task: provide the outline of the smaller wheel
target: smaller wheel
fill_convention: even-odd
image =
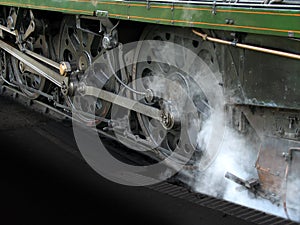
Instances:
[[[18,60],[14,57],[11,58],[12,63],[12,67],[14,75],[15,75],[16,81],[23,93],[27,95],[29,98],[34,99],[38,98],[41,94],[39,92],[43,91],[45,84],[45,78],[37,74],[36,74],[22,62]]]
[[[113,82],[109,82],[105,75],[109,73],[108,62],[96,61],[105,51],[102,47],[102,37],[85,31],[76,27],[76,20],[75,16],[66,16],[62,22],[60,31],[59,44],[59,59],[70,63],[75,70],[80,71],[81,75],[76,77],[74,76],[70,79],[76,79],[76,81],[83,81],[88,84],[103,88],[107,81],[109,84],[105,88],[112,90],[115,85]],[[88,125],[100,124],[101,118],[105,118],[109,111],[111,104],[110,102],[105,101],[91,97],[82,97],[78,95],[73,98],[66,97],[66,104],[71,107],[74,111],[78,112],[77,116],[79,120]],[[96,24],[87,24],[90,30],[97,30]],[[98,118],[95,121],[95,116]]]

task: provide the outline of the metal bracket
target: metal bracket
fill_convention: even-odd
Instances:
[[[289,152],[283,152],[282,155],[284,157],[285,161],[288,161],[286,162],[291,161],[292,157],[291,153]]]
[[[23,41],[27,39],[30,35],[31,34],[35,31],[36,24],[35,23],[34,16],[31,10],[30,11],[30,16],[31,20],[27,29],[23,37],[22,38]]]
[[[147,4],[146,8],[149,10],[151,8],[150,1],[151,0],[147,0]]]
[[[81,25],[81,17],[77,15],[76,18],[76,28],[85,32],[92,34],[96,36],[102,36],[98,33],[94,32],[87,29],[82,28]],[[86,17],[85,17],[85,19],[90,19]],[[101,23],[100,26],[101,28]]]
[[[108,11],[98,10],[96,10],[96,13],[95,13],[97,17],[108,17]]]
[[[216,0],[214,0],[212,8],[212,14],[215,15],[216,15]]]

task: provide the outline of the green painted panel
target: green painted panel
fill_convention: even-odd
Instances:
[[[95,0],[47,0],[43,1],[39,0],[18,0],[4,1],[0,0],[0,4],[48,10],[58,11],[67,13],[93,15],[97,10],[108,11],[108,17],[145,22],[182,26],[189,26],[203,28],[226,30],[264,34],[283,36],[291,36],[300,38],[300,10],[257,8],[249,8],[218,6],[217,7],[189,4],[179,4],[155,3],[147,4],[146,2],[106,0],[107,1]]]

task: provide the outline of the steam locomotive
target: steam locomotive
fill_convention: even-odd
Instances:
[[[257,173],[256,179],[250,179],[228,172],[225,177],[243,186],[255,195],[282,206],[286,213],[299,209],[299,204],[289,202],[289,194],[294,199],[299,198],[299,189],[295,184],[300,178],[300,81],[299,77],[300,69],[300,0],[210,0],[188,1],[156,0],[138,1],[116,0],[47,0],[42,2],[37,0],[12,0],[0,2],[0,63],[1,67],[0,82],[2,86],[9,86],[21,91],[30,99],[37,99],[66,113],[75,110],[80,112],[79,120],[87,124],[94,124],[128,132],[141,142],[154,146],[155,152],[166,158],[178,148],[184,152],[177,157],[184,157],[194,150],[189,165],[207,158],[209,163],[199,163],[203,174],[219,152],[212,146],[199,146],[199,134],[205,130],[205,121],[209,120],[214,111],[222,111],[221,119],[213,118],[212,135],[220,135],[220,127],[229,127],[240,136],[248,140],[257,155],[253,168]],[[191,121],[183,118],[186,103],[178,105],[178,88],[184,89],[196,113]],[[151,84],[156,78],[173,80],[179,87],[172,88],[163,83],[159,90],[164,94],[168,91],[169,101],[162,101]],[[112,118],[114,113],[114,105],[128,110],[129,126],[114,122]],[[76,93],[94,98],[94,105],[76,96]],[[148,41],[160,42],[154,52]],[[194,63],[194,56],[199,58],[202,66]],[[126,44],[136,42],[133,48],[127,49]],[[170,52],[170,44],[177,46],[176,51]],[[102,55],[107,62],[100,63],[98,59]],[[139,84],[138,79],[144,79],[146,84]],[[183,143],[182,134],[188,140]],[[113,55],[108,52],[116,50]],[[156,59],[158,53],[161,60]]]

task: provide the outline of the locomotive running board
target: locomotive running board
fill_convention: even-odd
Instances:
[[[60,75],[42,64],[36,60],[28,56],[22,52],[4,42],[5,41],[0,40],[0,48],[1,48],[11,55],[16,58],[20,61],[27,65],[39,74],[52,82],[61,88],[64,84],[68,84],[68,78]]]

